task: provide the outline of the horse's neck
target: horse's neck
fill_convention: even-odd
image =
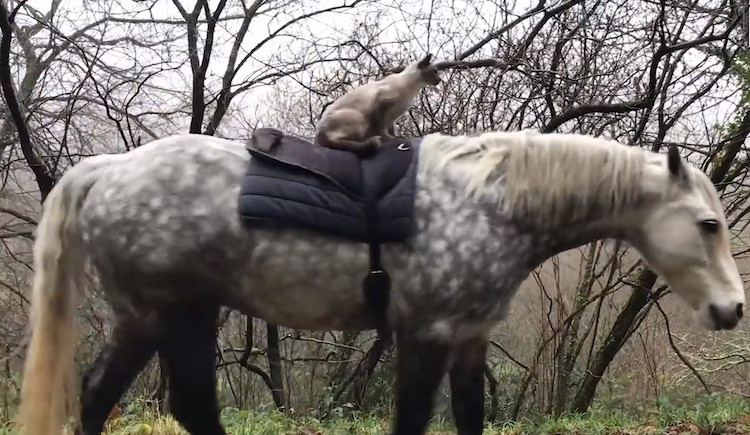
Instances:
[[[637,186],[629,186],[636,189],[626,193],[634,199],[616,210],[612,208],[611,199],[608,195],[599,197],[595,202],[590,204],[589,213],[590,219],[579,219],[575,221],[561,222],[557,225],[549,225],[544,228],[527,228],[534,236],[536,242],[535,262],[540,264],[549,258],[564,251],[584,245],[597,240],[611,239],[626,240],[631,231],[639,226],[644,216],[644,212],[661,201],[662,190],[667,186],[663,157],[656,154],[645,154],[646,161]],[[619,195],[625,195],[626,191],[622,191]],[[628,186],[621,186],[624,190]]]
[[[478,199],[470,201],[477,205],[478,211],[490,217],[494,224],[502,226],[505,237],[523,239],[523,246],[528,241],[529,252],[518,252],[519,260],[533,267],[562,252],[597,240],[608,239],[623,239],[624,230],[635,224],[631,217],[638,217],[640,208],[645,204],[634,204],[632,210],[621,210],[617,213],[601,211],[611,208],[610,198],[602,196],[599,203],[590,204],[592,212],[590,220],[582,219],[554,224],[549,221],[538,223],[539,219],[514,215],[513,211],[503,211],[501,206],[497,202],[497,198],[503,196],[501,191],[499,195],[480,195]],[[429,177],[423,181],[436,184],[437,191],[445,190],[459,192],[466,189],[468,176],[474,169],[471,164],[464,164],[457,162],[451,162],[444,169],[438,178]],[[663,186],[659,173],[663,169],[652,168],[650,177],[655,179],[654,186]],[[492,189],[503,187],[496,185]],[[533,209],[527,211],[533,214]]]
[[[641,224],[644,212],[652,201],[659,201],[653,197],[643,197],[640,202],[618,213],[592,219],[564,223],[546,228],[525,227],[523,231],[532,234],[535,241],[534,263],[540,264],[552,256],[597,240],[612,239],[630,241],[626,238]]]
[[[554,225],[536,226],[533,221],[527,221],[519,219],[514,220],[514,225],[518,226],[520,233],[525,234],[533,240],[531,259],[532,267],[539,265],[551,257],[571,249],[587,244],[596,240],[613,239],[623,240],[628,229],[637,225],[644,204],[639,204],[630,209],[623,210],[617,214],[609,214],[603,217],[593,217],[589,220],[581,219],[576,221],[564,222]],[[593,204],[593,206],[602,209],[608,204]],[[603,197],[600,201],[607,201]]]
[[[538,231],[531,229],[525,229],[534,239],[534,250],[532,262],[534,267],[541,264],[553,256],[574,248],[587,244],[596,240],[611,239],[621,239],[623,234],[621,227],[611,220],[599,220],[601,221],[566,225],[558,228],[549,228]]]

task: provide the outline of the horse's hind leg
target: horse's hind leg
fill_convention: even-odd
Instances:
[[[422,435],[427,428],[431,416],[435,394],[447,370],[450,348],[447,344],[436,342],[419,340],[399,332],[396,339],[397,353],[397,408],[394,435]]]
[[[180,424],[193,435],[227,435],[220,423],[216,388],[215,365],[216,326],[219,310],[218,305],[216,308],[194,307],[172,311],[167,316],[161,337],[158,351],[167,366],[168,380],[170,390],[169,399],[170,411]]]
[[[146,365],[156,350],[156,344],[154,340],[137,332],[139,329],[118,319],[114,326],[111,339],[104,347],[92,365],[84,374],[82,378],[81,412],[79,433],[83,435],[100,435],[111,410],[133,381],[138,374]]]
[[[482,337],[459,345],[454,362],[449,372],[452,408],[458,435],[482,435],[484,420],[484,369],[488,340]]]

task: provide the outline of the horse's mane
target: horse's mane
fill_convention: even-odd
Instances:
[[[637,147],[631,147],[614,141],[577,134],[538,134],[529,131],[491,132],[472,137],[432,134],[425,137],[421,146],[421,169],[428,172],[459,167],[459,178],[465,178],[467,195],[489,197],[496,200],[515,217],[546,227],[575,222],[584,219],[590,220],[612,216],[634,206],[641,198],[640,182],[645,162],[645,152]]]

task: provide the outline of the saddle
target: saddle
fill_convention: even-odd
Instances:
[[[304,171],[310,172],[328,180],[353,198],[365,200],[379,199],[393,188],[404,176],[412,161],[413,148],[405,144],[406,140],[397,138],[385,143],[379,151],[372,156],[361,158],[352,152],[318,146],[306,140],[290,135],[286,135],[280,131],[272,128],[258,128],[245,147],[253,157],[270,160]]]
[[[380,260],[380,247],[382,243],[404,242],[415,233],[414,208],[415,198],[419,140],[395,139],[383,144],[373,156],[361,157],[349,151],[326,148],[272,128],[261,128],[256,130],[245,146],[251,157],[240,191],[239,206],[240,217],[246,227],[297,227],[325,233],[368,244],[370,253],[370,270],[363,283],[365,296],[376,317],[379,337],[390,340],[390,331],[387,327],[386,316],[391,281]]]

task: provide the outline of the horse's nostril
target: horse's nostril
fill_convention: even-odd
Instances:
[[[725,330],[733,329],[737,325],[744,315],[743,310],[743,303],[737,303],[734,309],[731,308],[731,304],[723,309],[713,303],[708,306],[709,314],[718,329]]]
[[[711,316],[714,320],[720,320],[720,314],[718,308],[715,304],[711,303],[708,308],[709,308],[709,312]]]

